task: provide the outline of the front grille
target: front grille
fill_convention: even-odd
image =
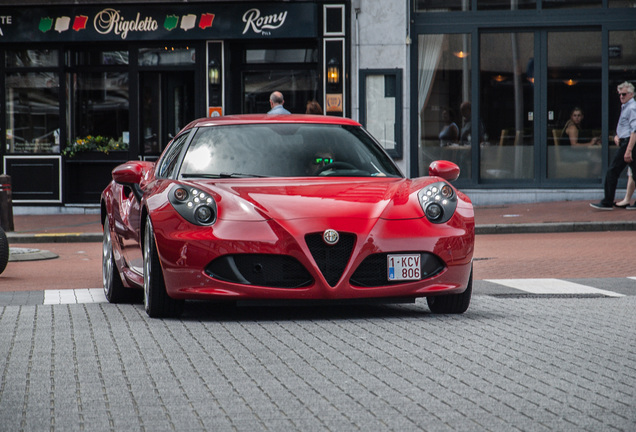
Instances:
[[[363,287],[371,287],[402,284],[412,282],[412,280],[396,281],[388,281],[387,253],[369,255],[360,265],[356,270],[350,279],[351,285]],[[440,258],[433,254],[429,253],[421,253],[421,269],[422,279],[429,278],[439,273],[445,268],[445,264]],[[414,252],[403,252],[412,254]]]
[[[326,280],[331,287],[335,286],[342,275],[349,261],[355,242],[356,238],[354,234],[346,233],[339,233],[340,239],[335,245],[328,245],[323,240],[322,233],[307,234],[305,238],[308,247],[315,261]]]
[[[213,278],[225,281],[247,285],[255,285],[276,288],[298,288],[308,286],[313,283],[313,278],[298,260],[292,257],[284,255],[244,254],[224,255],[211,262],[206,268],[206,273]]]

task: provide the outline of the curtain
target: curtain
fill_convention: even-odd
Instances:
[[[430,96],[434,79],[441,56],[441,51],[444,38],[444,34],[425,34],[418,36],[418,139],[421,143],[422,132],[422,114]]]

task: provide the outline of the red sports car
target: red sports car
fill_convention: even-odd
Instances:
[[[433,313],[464,313],[468,308],[472,290],[472,261],[474,246],[474,212],[470,199],[448,183],[459,176],[459,167],[448,161],[432,162],[428,177],[407,179],[381,147],[359,124],[351,120],[326,116],[286,115],[239,115],[196,120],[184,128],[169,144],[157,162],[130,161],[113,169],[113,180],[103,192],[101,202],[103,229],[103,286],[109,302],[129,301],[133,289],[143,289],[145,311],[152,317],[177,316],[182,312],[185,299],[241,302],[255,300],[322,300],[345,301],[377,299],[387,302],[410,301],[425,296]]]

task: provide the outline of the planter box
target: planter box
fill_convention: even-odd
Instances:
[[[102,152],[92,151],[88,152],[81,152],[72,157],[65,157],[65,161],[71,163],[78,162],[89,162],[93,161],[97,162],[106,161],[119,161],[124,162],[128,160],[128,151],[112,151],[107,154]]]
[[[113,168],[120,164],[129,160],[127,151],[114,151],[107,154],[100,152],[85,152],[79,153],[71,158],[66,158],[64,166],[65,170],[65,183],[66,187],[64,200],[66,203],[89,204],[97,204],[100,200],[101,193],[112,179],[111,174]]]

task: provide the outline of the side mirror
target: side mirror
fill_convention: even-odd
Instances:
[[[429,166],[429,176],[437,176],[442,178],[448,181],[454,181],[459,177],[460,173],[460,168],[456,164],[449,161],[440,160],[438,161],[433,161]]]
[[[145,161],[130,161],[115,167],[112,171],[112,177],[115,182],[131,188],[137,200],[141,201],[143,193],[141,189],[140,184],[150,170],[154,167],[154,163]]]
[[[115,182],[124,185],[139,184],[143,179],[148,170],[151,169],[154,164],[150,162],[140,161],[130,161],[115,167],[112,171],[112,177]]]

